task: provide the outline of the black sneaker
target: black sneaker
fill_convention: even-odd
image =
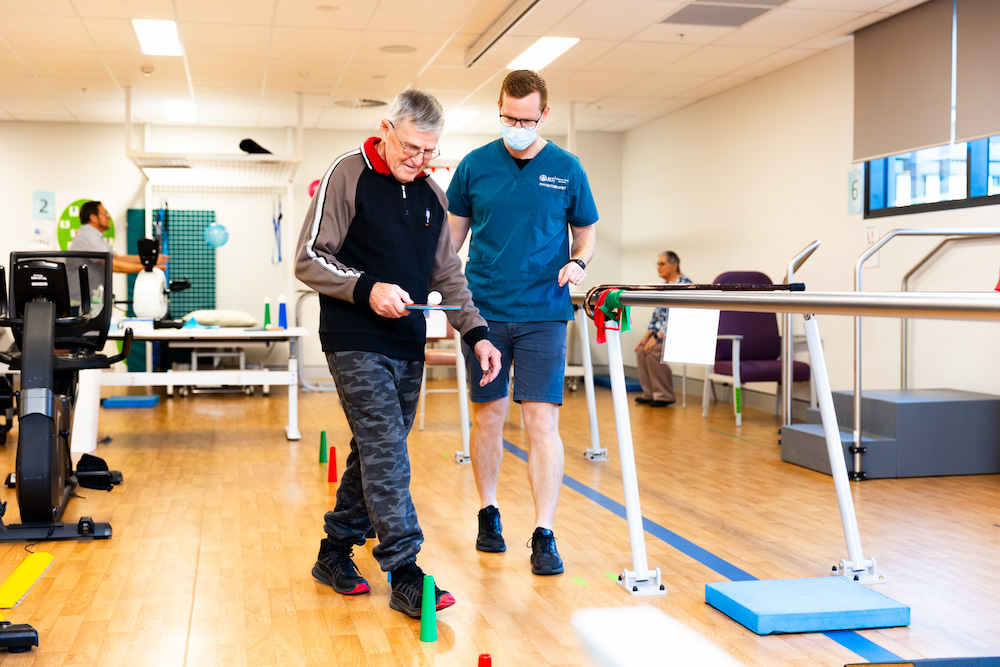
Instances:
[[[424,574],[420,567],[413,563],[391,571],[391,588],[390,607],[413,618],[420,618],[422,611],[422,605]],[[435,585],[435,608],[437,612],[455,604],[455,597],[448,592],[442,590]]]
[[[641,404],[648,404],[652,402],[652,399],[643,397],[644,396],[639,396],[634,399],[636,403]]]
[[[557,551],[553,531],[546,529],[537,526],[530,541],[532,552],[531,560],[532,566],[532,573],[538,575],[552,575],[562,573],[564,569],[562,560]]]
[[[366,580],[361,576],[352,559],[353,548],[349,547],[345,550],[337,550],[328,539],[322,540],[318,558],[312,569],[312,575],[319,581],[332,586],[336,592],[346,595],[355,595],[369,592],[370,588]]]
[[[498,553],[507,550],[501,533],[502,529],[498,507],[491,505],[480,510],[478,515],[479,529],[476,546],[477,550],[484,552]]]

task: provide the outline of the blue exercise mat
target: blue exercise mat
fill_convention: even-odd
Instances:
[[[123,408],[152,407],[157,405],[160,399],[159,395],[146,395],[142,396],[138,395],[134,396],[130,395],[123,395],[107,397],[101,400],[102,407],[107,408]]]
[[[757,634],[820,632],[871,628],[905,626],[910,624],[910,608],[859,583],[838,576],[803,579],[731,581],[706,585],[706,602]]]
[[[594,374],[594,385],[610,388],[611,386],[610,374]],[[627,391],[641,391],[642,389],[641,385],[638,379],[630,376],[625,376],[625,385]]]

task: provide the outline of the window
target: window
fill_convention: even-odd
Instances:
[[[866,189],[867,193],[865,217],[876,217],[989,204],[1000,204],[1000,136],[963,143],[956,143],[873,160],[866,163]]]

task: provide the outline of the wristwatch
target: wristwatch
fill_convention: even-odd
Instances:
[[[583,260],[576,258],[571,258],[570,262],[574,262],[579,265],[581,269],[586,269],[586,264]]]

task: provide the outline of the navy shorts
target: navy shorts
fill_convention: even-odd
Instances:
[[[496,379],[484,387],[478,386],[483,374],[479,363],[469,347],[462,343],[468,369],[470,396],[473,403],[485,403],[504,398],[508,395],[507,385],[512,362],[515,370],[514,375],[513,399],[518,403],[525,401],[562,404],[567,343],[567,322],[499,322],[489,321],[489,341],[500,351],[502,367]]]

